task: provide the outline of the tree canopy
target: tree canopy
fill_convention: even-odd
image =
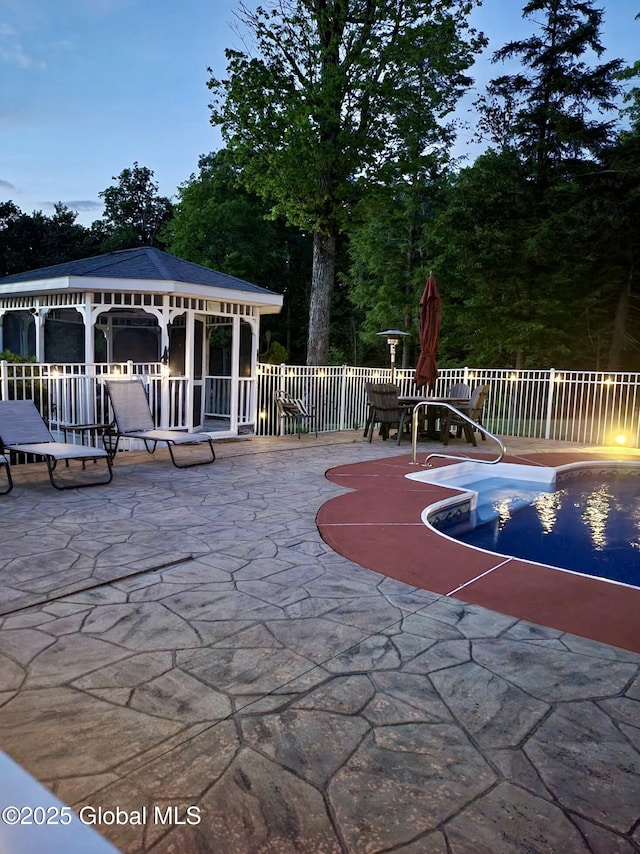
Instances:
[[[208,81],[213,94],[212,123],[221,126],[223,137],[242,169],[242,181],[294,225],[312,232],[314,241],[307,362],[318,365],[328,360],[330,313],[339,236],[347,226],[358,185],[382,183],[423,168],[451,135],[451,128],[442,123],[471,79],[465,75],[484,39],[468,26],[468,15],[476,0],[325,0],[281,0],[268,10],[258,7],[254,13],[242,5],[241,19],[253,43],[253,51],[226,50],[228,78]]]
[[[132,248],[143,245],[154,246],[160,245],[159,235],[163,227],[169,220],[172,214],[172,204],[170,199],[159,195],[159,186],[153,179],[154,175],[153,171],[134,162],[133,167],[123,169],[121,173],[113,178],[117,183],[100,192],[99,196],[104,200],[104,213],[102,219],[94,223],[94,230],[100,239],[105,251],[116,249]]]

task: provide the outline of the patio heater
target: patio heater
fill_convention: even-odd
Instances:
[[[402,337],[407,337],[409,333],[399,330],[390,329],[376,334],[380,336],[385,336],[389,347],[390,354],[391,376],[391,383],[395,383],[395,365],[396,349]]]

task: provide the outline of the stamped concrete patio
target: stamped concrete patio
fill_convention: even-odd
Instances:
[[[328,548],[317,531],[316,515],[323,504],[346,490],[325,478],[327,468],[398,455],[395,443],[365,443],[357,433],[216,444],[216,464],[178,472],[164,453],[120,455],[111,486],[59,493],[50,487],[43,467],[16,468],[14,492],[0,500],[0,748],[76,810],[88,806],[131,811],[176,806],[178,822],[95,826],[123,852],[250,854],[254,852],[401,852],[405,854],[501,854],[527,852],[618,854],[640,850],[640,655],[420,589],[357,565]],[[189,806],[199,807],[200,824],[184,824]]]

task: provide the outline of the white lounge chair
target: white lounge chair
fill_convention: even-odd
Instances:
[[[0,468],[4,468],[6,477],[6,484],[4,488],[0,489],[0,494],[6,494],[12,490],[13,484],[9,462],[5,456],[0,454]]]
[[[50,481],[53,487],[61,490],[89,486],[104,485],[112,481],[112,467],[109,455],[105,450],[78,444],[58,442],[54,439],[32,400],[12,400],[0,402],[0,436],[1,450],[10,454],[28,454],[46,461]],[[67,465],[71,459],[83,462],[82,468],[85,472],[84,462],[91,461],[105,460],[107,467],[107,479],[96,480],[85,475],[80,481],[54,477],[57,463],[63,459]]]
[[[111,450],[111,456],[115,456],[121,438],[130,438],[142,440],[148,453],[154,453],[159,442],[167,445],[173,465],[179,468],[185,468],[197,465],[214,463],[216,457],[211,436],[206,433],[190,433],[173,430],[156,429],[144,387],[139,380],[107,380],[105,387],[112,409],[114,420],[107,435],[116,438]],[[207,442],[209,449],[206,460],[199,458],[195,461],[183,462],[177,460],[174,451],[175,446],[200,446]]]

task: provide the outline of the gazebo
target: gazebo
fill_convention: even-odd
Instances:
[[[196,430],[215,419],[227,435],[235,435],[255,424],[257,364],[260,316],[281,311],[282,295],[237,278],[178,258],[153,247],[141,247],[61,264],[0,278],[0,351],[7,349],[63,373],[78,373],[80,364],[89,377],[122,370],[159,381],[164,379],[164,390],[157,393],[163,424]]]

